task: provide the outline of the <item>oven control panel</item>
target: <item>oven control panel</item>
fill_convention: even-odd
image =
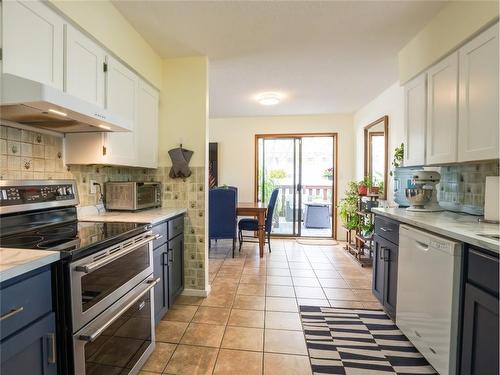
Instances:
[[[42,185],[20,186],[0,186],[0,206],[21,205],[21,204],[38,203],[56,202],[75,199],[75,192],[72,184],[62,184],[58,185]]]

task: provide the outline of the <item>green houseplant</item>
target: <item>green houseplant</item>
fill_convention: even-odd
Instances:
[[[392,167],[395,168],[401,167],[403,165],[404,151],[404,143],[401,143],[401,145],[395,148],[394,153],[394,157],[392,163]],[[390,173],[391,177],[393,175],[393,171],[391,169]]]
[[[339,215],[341,219],[343,225],[348,229],[356,229],[359,224],[359,216],[355,214],[357,210],[358,190],[358,183],[351,181],[348,185],[345,193],[345,197],[341,200],[338,206],[339,210]]]

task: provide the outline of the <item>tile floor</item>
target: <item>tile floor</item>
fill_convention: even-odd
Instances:
[[[195,374],[246,374],[273,375],[277,374],[300,375],[312,374],[297,305],[376,308],[380,307],[371,293],[371,268],[362,268],[341,249],[341,245],[334,246],[302,245],[293,240],[272,239],[272,253],[265,252],[265,257],[260,260],[256,244],[244,244],[241,252],[232,259],[228,241],[220,241],[210,251],[209,273],[212,290],[208,298],[180,296],[157,327],[156,334],[157,348],[141,371],[141,375],[164,374],[190,375]]]

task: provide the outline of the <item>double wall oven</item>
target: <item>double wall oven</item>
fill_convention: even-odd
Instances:
[[[53,180],[49,181],[0,181],[0,201],[1,227],[0,246],[61,251],[62,260],[53,266],[56,307],[59,374],[137,374],[154,348],[154,321],[153,288],[158,281],[153,278],[152,253],[154,236],[147,224],[81,222],[77,220],[75,205],[79,203],[76,185],[72,180]]]

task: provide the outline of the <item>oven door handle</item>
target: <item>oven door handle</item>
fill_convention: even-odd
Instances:
[[[141,298],[152,289],[155,285],[159,283],[160,278],[155,279],[150,279],[146,281],[149,285],[142,291],[132,298],[117,312],[105,323],[93,332],[80,334],[78,337],[80,340],[85,341],[89,343],[94,341],[112,324],[124,313],[130,308]]]
[[[154,240],[158,239],[159,235],[151,235],[141,240],[110,255],[98,260],[85,265],[76,266],[75,270],[80,272],[87,273],[93,272],[95,270],[108,264],[121,257]]]

